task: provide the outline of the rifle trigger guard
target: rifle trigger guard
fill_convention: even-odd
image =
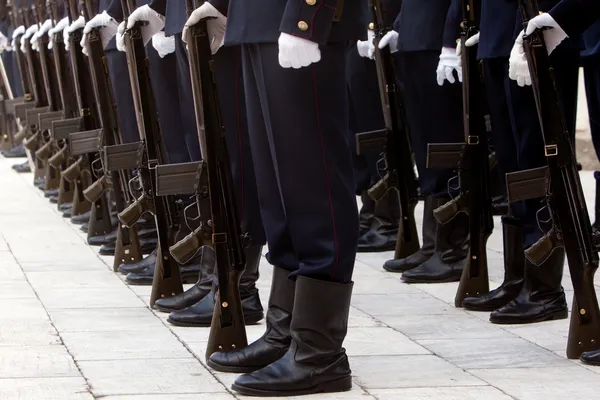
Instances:
[[[556,144],[551,144],[553,145],[547,145],[544,147],[545,155],[546,157],[557,156],[558,154],[558,148]]]

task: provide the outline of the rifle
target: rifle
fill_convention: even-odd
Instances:
[[[141,30],[142,23],[139,22],[125,32],[126,53],[131,84],[139,131],[143,143],[141,147],[145,149],[141,158],[141,162],[137,165],[139,181],[144,193],[118,215],[121,222],[126,226],[131,227],[146,211],[154,215],[157,229],[158,239],[157,259],[151,294],[150,304],[152,307],[158,298],[169,297],[183,292],[179,266],[168,250],[170,243],[174,243],[179,229],[179,211],[180,205],[170,196],[157,197],[156,184],[156,170],[158,165],[164,164],[165,160],[160,127],[158,123],[157,113],[144,45]],[[122,149],[125,153],[130,152],[131,158],[127,158],[129,166],[139,161],[137,151],[131,152],[131,145],[121,145],[125,146],[112,152],[113,156]],[[125,21],[135,8],[135,0],[121,0]]]
[[[190,28],[188,45],[191,79],[199,139],[202,156],[196,191],[202,217],[207,218],[202,206],[207,195],[209,202],[210,221],[206,224],[212,227],[212,242],[216,255],[219,286],[206,353],[207,360],[213,352],[237,350],[248,345],[239,288],[239,281],[246,264],[244,249],[246,243],[241,231],[241,225],[237,210],[230,163],[220,114],[217,90],[213,73],[214,64],[205,19]],[[185,0],[189,18],[192,11],[203,4],[204,0]],[[206,174],[203,181],[202,172]]]
[[[519,201],[545,196],[548,209],[552,218],[553,226],[551,230],[525,252],[526,257],[535,265],[540,265],[558,248],[565,249],[574,290],[574,297],[566,351],[568,359],[579,358],[582,352],[600,349],[600,312],[594,285],[594,275],[598,267],[599,260],[598,253],[600,246],[599,236],[593,234],[579,175],[574,150],[566,124],[560,97],[556,88],[555,74],[546,47],[542,32],[538,30],[524,39],[524,45],[532,81],[532,87],[541,129],[545,145],[544,149],[548,166],[529,170],[507,174],[507,184],[509,201]],[[518,0],[519,8],[525,28],[528,21],[539,14],[539,8],[536,0]]]
[[[0,129],[4,132],[0,134],[0,149],[9,149],[15,146],[15,142],[14,137],[16,125],[14,117],[14,107],[11,106],[9,114],[7,104],[10,100],[14,100],[12,89],[5,68],[4,61],[0,56],[0,94],[1,98],[0,103]],[[7,0],[2,0],[0,3],[0,19],[5,20],[9,19],[7,4]]]
[[[100,35],[98,29],[93,29],[88,35],[87,49],[90,72],[95,90],[96,101],[100,121],[104,134],[104,146],[113,146],[122,143],[119,131],[117,116],[111,81],[108,75],[108,67]],[[109,214],[105,194],[108,189],[112,188],[116,205],[117,212],[122,212],[129,201],[127,187],[128,178],[127,170],[114,170],[107,172],[105,167],[105,174],[83,192],[88,200],[101,206],[105,216]],[[125,263],[133,263],[141,260],[142,256],[137,230],[135,226],[130,228],[122,224],[118,224],[113,269],[116,273],[120,264]],[[84,0],[83,14],[87,21],[94,11],[94,6],[90,0]]]
[[[413,165],[413,155],[410,136],[404,112],[401,94],[396,84],[396,69],[395,60],[391,53],[389,48],[379,49],[378,43],[392,28],[386,24],[383,6],[381,0],[370,0],[370,6],[374,22],[368,27],[374,31],[375,62],[376,66],[385,125],[385,129],[357,134],[356,141],[358,154],[385,149],[384,157],[386,168],[386,175],[369,190],[369,196],[376,201],[381,200],[390,190],[394,190],[399,198],[401,215],[394,259],[400,259],[405,258],[418,251],[420,247],[414,214],[415,208],[418,202],[418,187]]]
[[[463,74],[463,105],[465,142],[453,144],[429,144],[427,166],[431,168],[458,168],[460,191],[459,196],[434,211],[435,218],[442,224],[449,222],[459,213],[469,214],[469,231],[470,251],[461,278],[455,298],[455,307],[462,307],[463,300],[467,297],[478,297],[489,292],[489,287],[486,243],[493,230],[493,211],[490,190],[490,161],[488,143],[488,138],[491,128],[480,63],[477,59],[477,48],[465,46],[466,40],[479,32],[477,24],[481,7],[481,0],[462,0],[463,16],[461,39]]]

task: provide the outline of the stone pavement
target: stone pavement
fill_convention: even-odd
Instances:
[[[209,400],[239,399],[229,389],[235,375],[211,372],[204,364],[204,353],[209,329],[171,327],[166,321],[166,315],[148,309],[150,287],[130,287],[110,269],[112,258],[98,256],[97,249],[86,246],[84,234],[64,219],[33,185],[31,174],[19,175],[10,169],[13,161],[0,158],[0,399],[53,400]],[[350,326],[345,345],[350,356],[355,386],[349,393],[315,396],[325,399],[393,399],[480,400],[535,399],[546,400],[597,399],[600,392],[600,368],[587,367],[564,357],[568,324],[566,320],[526,326],[496,326],[487,322],[487,313],[466,312],[452,307],[456,284],[410,285],[401,283],[399,276],[383,272],[381,265],[391,254],[360,254],[356,263],[354,296],[350,316]],[[498,227],[489,241],[490,274],[494,288],[502,279],[502,233]],[[259,284],[262,300],[267,303],[271,268],[263,261]],[[582,176],[586,184],[589,204],[593,205],[593,178],[587,170]],[[261,325],[247,327],[249,340],[258,338],[265,328]],[[563,283],[572,299],[572,286],[567,276]]]

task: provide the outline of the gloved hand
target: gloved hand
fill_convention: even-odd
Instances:
[[[308,66],[321,60],[321,53],[318,44],[314,42],[285,33],[281,33],[278,41],[279,49],[279,63],[282,68],[292,68],[297,69]]]
[[[26,46],[26,42],[30,40],[32,36],[33,35],[37,32],[38,28],[39,27],[35,24],[33,25],[27,29],[21,38],[21,50],[24,54],[25,52]]]
[[[207,19],[207,29],[211,45],[211,51],[214,55],[223,44],[226,30],[227,18],[216,9],[213,5],[206,1],[202,6],[193,11],[189,18],[186,22],[183,31],[182,40],[187,44],[189,33],[189,27],[193,26],[203,19]]]
[[[96,16],[86,23],[83,33],[83,35],[80,45],[81,43],[82,48],[86,49],[89,34],[93,29],[98,28],[99,33],[102,43],[103,49],[107,45],[110,40],[115,36],[118,28],[118,24],[116,20],[109,15],[105,10],[101,14],[97,14]]]
[[[517,37],[510,54],[509,63],[509,78],[516,81],[520,87],[529,86],[532,84],[531,77],[523,43],[524,32],[522,30]]]
[[[133,11],[127,19],[127,29],[132,29],[137,22],[147,21],[147,24],[141,27],[141,32],[145,46],[150,41],[153,36],[164,28],[165,24],[165,17],[155,11],[147,5],[140,7]]]
[[[167,55],[175,52],[175,36],[166,37],[165,33],[162,31],[155,34],[152,38],[152,45],[158,53],[161,58],[163,58]]]
[[[384,47],[389,46],[391,54],[398,52],[398,42],[399,34],[395,31],[392,30],[387,33],[381,39],[378,47],[381,49],[386,48]],[[373,58],[373,56],[370,57]]]
[[[48,49],[51,50],[53,47],[54,39],[53,41],[54,36],[58,34],[63,34],[64,36],[64,30],[68,27],[69,23],[69,19],[70,18],[66,17],[62,19],[54,26],[54,27],[50,29],[48,33],[51,39],[48,45]],[[66,46],[66,41],[65,44]]]
[[[118,51],[126,52],[125,46],[124,39],[124,33],[126,28],[125,24],[125,20],[119,24],[119,25],[117,29],[116,40],[116,46]]]
[[[440,60],[436,71],[437,75],[437,82],[439,86],[443,86],[445,80],[452,84],[456,82],[453,72],[456,71],[458,76],[459,81],[462,82],[462,68],[459,63],[456,49],[448,47],[443,47],[440,56]]]
[[[16,49],[16,38],[19,36],[24,34],[25,32],[25,27],[22,25],[18,27],[13,31],[12,38],[11,47],[14,49]]]
[[[77,20],[72,22],[63,32],[65,45],[66,50],[69,51],[70,49],[70,41],[69,43],[70,34],[75,31],[79,29],[81,29],[85,27],[85,20],[83,16],[80,16]]]
[[[369,29],[367,32],[367,37],[368,37],[366,41],[357,41],[357,49],[360,56],[365,58],[369,58],[373,59],[374,51],[374,43],[375,34],[373,30]]]
[[[30,41],[32,48],[33,49],[39,52],[39,47],[40,39],[48,32],[49,32],[53,25],[53,21],[49,19],[48,18],[41,26],[38,30],[38,31],[34,33]]]
[[[536,29],[551,28],[543,30],[543,34],[548,53],[549,54],[564,40],[569,37],[549,13],[543,13],[530,20],[525,31],[525,35],[527,36],[533,33]]]

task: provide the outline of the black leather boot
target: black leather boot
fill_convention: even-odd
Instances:
[[[402,279],[408,283],[430,283],[451,282],[460,281],[461,276],[468,253],[468,248],[469,244],[468,237],[469,229],[468,216],[464,213],[459,213],[450,221],[445,224],[441,224],[437,223],[435,243],[435,250],[432,257],[417,267],[407,271],[402,274]],[[434,209],[446,203],[448,199],[434,199]]]
[[[94,236],[88,238],[88,244],[91,246],[100,246],[112,243],[115,243],[117,238],[117,231],[115,230],[111,232],[108,232],[110,233],[104,235]]]
[[[597,366],[600,366],[600,350],[595,350],[593,351],[585,352],[580,356],[580,360],[586,364]]]
[[[359,242],[363,235],[367,234],[371,227],[372,221],[374,217],[375,205],[375,201],[369,196],[367,191],[363,191],[361,194],[361,198],[362,206],[359,212]]]
[[[127,283],[135,286],[152,285],[155,269],[155,263],[147,266],[139,272],[133,272],[128,274],[125,279]],[[182,283],[194,283],[197,281],[200,271],[200,264],[197,263],[180,266],[180,272]]]
[[[213,248],[209,246],[203,246],[199,257],[200,271],[197,282],[190,288],[182,293],[172,297],[158,299],[153,307],[162,312],[172,312],[182,310],[195,304],[202,300],[211,291],[214,278],[214,272],[216,260],[215,252]]]
[[[564,319],[568,317],[568,309],[563,289],[561,285],[565,256],[564,249],[558,247],[542,265],[536,266],[526,259],[524,274],[524,284],[517,297],[501,308],[491,313],[490,322],[498,324],[522,324],[540,322],[549,320]]]
[[[135,273],[143,271],[147,267],[156,264],[156,250],[152,251],[147,257],[135,263],[129,264],[121,264],[118,269],[120,273],[126,275],[130,273]]]
[[[430,196],[426,196],[424,202],[423,223],[422,232],[423,242],[421,248],[415,253],[403,259],[396,259],[386,261],[383,267],[388,272],[400,273],[417,267],[427,261],[433,255],[435,247],[435,239],[437,226],[437,222],[433,215],[434,198]]]
[[[399,211],[398,196],[395,190],[390,190],[380,201],[376,203],[374,213],[369,230],[358,238],[357,252],[380,252],[394,250],[396,243],[399,226]]]
[[[78,215],[76,215],[71,217],[71,222],[74,224],[80,225],[85,223],[89,223],[89,222],[91,215],[91,211],[88,211],[82,214]]]
[[[253,324],[262,320],[264,316],[263,309],[255,283],[258,279],[258,269],[261,257],[262,246],[254,246],[245,250],[246,254],[246,268],[241,276],[239,289],[246,324]],[[177,326],[200,327],[210,327],[214,308],[215,294],[217,289],[215,280],[215,284],[209,294],[193,305],[182,310],[173,312],[169,316],[167,320],[172,324]]]
[[[286,353],[291,343],[290,326],[294,301],[296,282],[289,279],[289,271],[280,268],[274,267],[271,290],[266,318],[266,330],[262,337],[241,350],[232,352],[219,352],[212,354],[206,364],[217,371],[239,373],[251,372],[264,367],[276,361]]]
[[[523,285],[523,273],[525,262],[523,243],[523,227],[505,220],[503,224],[504,273],[504,281],[499,287],[480,297],[472,297],[464,299],[463,306],[466,309],[476,311],[493,311],[505,305],[517,297]]]
[[[292,341],[289,349],[280,359],[263,368],[238,377],[231,388],[244,395],[261,396],[291,396],[348,391],[352,388],[351,372],[347,356],[342,344],[346,335],[350,303],[353,284],[343,284],[321,281],[301,276],[297,278],[295,298],[290,329]]]

